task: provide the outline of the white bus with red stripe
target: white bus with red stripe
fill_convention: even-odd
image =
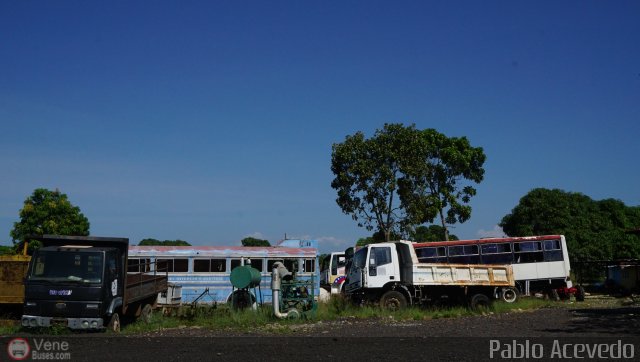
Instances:
[[[585,297],[582,287],[574,288],[570,279],[570,265],[566,241],[564,235],[546,235],[543,236],[491,238],[467,240],[413,243],[419,262],[428,263],[483,264],[511,264],[516,282],[517,292],[524,295],[533,295],[537,293],[548,294],[552,299],[557,299],[561,296],[575,295],[577,300],[581,300]],[[508,293],[502,297],[509,302],[511,298]]]

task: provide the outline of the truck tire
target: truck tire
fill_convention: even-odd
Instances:
[[[402,309],[406,307],[407,303],[406,297],[400,292],[393,290],[385,292],[382,296],[380,300],[380,306],[384,309],[391,310],[389,311],[394,311]]]
[[[505,302],[508,303],[513,303],[517,301],[518,297],[518,292],[516,288],[512,287],[504,287],[506,288],[502,288],[500,295],[500,299]]]
[[[488,309],[491,304],[491,302],[488,296],[484,294],[480,293],[479,293],[472,295],[472,296],[469,300],[469,305],[470,309],[478,311],[481,310]]]
[[[120,333],[121,329],[121,324],[118,312],[114,312],[111,317],[107,326],[107,330],[114,333]]]
[[[152,319],[152,306],[149,304],[145,304],[142,309],[141,311],[140,318],[143,322],[147,324],[151,323]]]

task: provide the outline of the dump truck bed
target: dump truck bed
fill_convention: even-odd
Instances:
[[[410,273],[405,274],[410,278],[404,280],[411,280],[413,285],[458,285],[462,286],[469,285],[502,286],[514,286],[514,281],[512,269],[511,265],[479,265],[457,264],[438,264],[419,263],[411,265]]]
[[[22,304],[24,301],[24,286],[23,281],[27,273],[29,262],[31,258],[30,256],[20,255],[7,255],[3,256],[0,256],[0,304]]]

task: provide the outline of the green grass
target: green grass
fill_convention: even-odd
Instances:
[[[586,308],[599,306],[592,303],[582,302],[577,303],[557,302],[535,298],[522,298],[515,303],[494,302],[491,307],[482,311],[473,311],[465,307],[457,306],[434,308],[410,307],[395,311],[384,310],[376,306],[355,306],[340,298],[332,298],[329,303],[320,304],[313,318],[294,320],[280,320],[272,316],[271,306],[265,306],[256,310],[233,311],[225,306],[201,307],[194,310],[184,307],[175,311],[174,316],[164,316],[158,311],[154,312],[151,323],[145,323],[141,321],[123,324],[122,333],[126,335],[136,335],[156,332],[164,329],[187,328],[200,328],[221,331],[227,331],[231,334],[236,333],[265,333],[288,334],[300,326],[321,321],[329,321],[345,319],[376,319],[392,323],[406,321],[416,321],[445,318],[453,318],[486,314],[494,314],[514,312],[544,308]],[[54,327],[49,329],[35,330],[24,330],[19,326],[0,326],[0,335],[10,335],[22,332],[26,332],[38,334],[63,334],[74,333],[63,327]]]
[[[206,313],[189,317],[164,317],[156,313],[153,320],[150,324],[138,322],[123,327],[123,334],[136,334],[147,333],[168,328],[177,328],[196,327],[214,330],[225,330],[237,333],[253,333],[262,331],[266,332],[287,334],[297,326],[322,321],[328,321],[344,319],[375,319],[392,322],[429,320],[429,319],[452,318],[485,314],[504,313],[550,307],[561,307],[560,303],[533,298],[524,298],[515,303],[494,302],[491,308],[481,311],[473,311],[465,307],[458,306],[434,308],[410,307],[395,311],[388,311],[375,306],[355,306],[340,298],[332,298],[329,303],[320,304],[314,318],[294,320],[279,320],[272,316],[271,309],[266,306],[257,310],[233,311],[223,306]]]

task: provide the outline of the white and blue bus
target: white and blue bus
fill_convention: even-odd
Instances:
[[[584,297],[584,292],[581,287],[573,288],[570,278],[570,262],[565,237],[561,235],[548,235],[544,236],[491,238],[480,239],[416,243],[412,244],[420,262],[429,263],[480,264],[511,264],[516,282],[517,292],[526,295],[541,293],[547,294],[556,299],[563,295],[575,294],[578,301]],[[513,295],[506,295],[505,299],[509,299]]]
[[[320,292],[317,240],[306,240],[288,239],[280,242],[277,246],[263,247],[221,246],[129,246],[128,272],[146,272],[151,270],[139,270],[147,265],[166,266],[168,273],[168,282],[181,287],[181,303],[190,303],[196,301],[204,303],[226,303],[232,300],[234,291],[230,279],[231,271],[237,266],[249,264],[261,273],[261,282],[256,291],[250,290],[252,301],[259,303],[271,303],[271,274],[274,263],[281,261],[290,272],[296,271],[297,278],[304,280],[314,279],[314,294],[317,298]]]

